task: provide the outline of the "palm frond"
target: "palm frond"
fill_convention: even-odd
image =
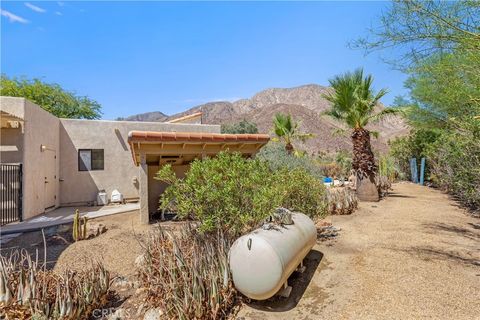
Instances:
[[[391,108],[386,108],[379,112],[373,115],[368,118],[369,122],[371,122],[375,123],[381,120],[387,116],[389,115],[393,115],[400,114],[404,112],[401,108],[393,108],[389,107]]]

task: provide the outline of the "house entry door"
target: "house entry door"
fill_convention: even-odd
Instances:
[[[54,207],[56,202],[56,186],[57,182],[56,171],[56,151],[54,150],[46,149],[44,152],[44,183],[45,187],[44,198],[44,203],[45,209],[49,209]]]

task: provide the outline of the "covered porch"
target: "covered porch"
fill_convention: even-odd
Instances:
[[[205,133],[171,132],[131,131],[128,136],[128,140],[135,165],[139,167],[138,179],[140,200],[140,211],[142,223],[148,224],[150,220],[150,213],[156,212],[159,196],[167,186],[153,179],[161,165],[170,164],[179,177],[183,177],[188,169],[190,163],[196,159],[202,159],[215,156],[221,151],[238,152],[249,158],[258,152],[271,138],[265,134],[227,134]]]

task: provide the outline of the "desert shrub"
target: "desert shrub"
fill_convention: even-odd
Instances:
[[[233,233],[239,233],[256,225],[260,221],[268,216],[281,202],[281,195],[275,188],[275,178],[267,163],[257,159],[249,160],[244,159],[240,154],[223,152],[214,158],[193,161],[185,179],[176,179],[170,166],[163,166],[157,174],[156,179],[167,182],[171,184],[160,197],[160,210],[168,209],[176,212],[180,218],[193,218],[201,221],[201,231],[211,231],[218,228]]]
[[[280,189],[282,194],[282,206],[293,211],[298,211],[304,213],[313,219],[324,216],[327,214],[325,199],[325,187],[323,182],[306,171],[299,168],[294,170],[282,169],[274,173],[278,181],[276,187]]]
[[[258,133],[258,129],[256,124],[252,122],[250,122],[245,119],[237,123],[229,124],[222,124],[221,127],[221,133],[234,134],[256,134]]]
[[[345,179],[349,177],[352,166],[352,160],[351,156],[349,152],[345,150],[341,150],[332,154],[320,153],[318,156],[317,162],[320,168],[322,175],[330,177],[344,178]]]
[[[398,164],[392,156],[383,154],[378,156],[378,161],[377,165],[378,167],[378,171],[375,177],[375,180],[379,194],[382,197],[387,196],[389,191],[392,187],[392,183],[396,181],[398,177],[399,178],[403,178],[404,176],[398,166]]]
[[[470,125],[463,124],[466,128],[461,131],[444,132],[432,146],[427,154],[431,168],[432,175],[436,184],[457,197],[465,205],[475,210],[479,210],[480,206],[480,123]]]
[[[199,233],[190,225],[177,234],[168,232],[160,228],[151,232],[145,246],[143,261],[138,270],[140,280],[147,291],[147,302],[149,306],[160,307],[167,319],[221,319],[226,318],[235,301],[235,293],[228,267],[228,251],[232,242],[221,233],[215,234]]]
[[[338,177],[341,172],[341,167],[334,162],[330,162],[332,163],[322,163],[319,165],[322,175],[328,177]]]
[[[14,251],[9,256],[0,256],[0,311],[8,319],[61,319],[65,320],[88,319],[91,315],[93,310],[107,303],[110,285],[110,274],[100,263],[93,264],[90,269],[79,273],[67,271],[63,275],[58,275],[38,264],[38,259],[33,260],[26,251]]]
[[[272,170],[276,171],[282,169],[286,169],[293,170],[298,168],[307,171],[311,175],[319,179],[323,179],[324,175],[322,172],[321,168],[312,158],[307,155],[300,155],[300,153],[294,154],[288,154],[285,148],[284,144],[276,142],[270,142],[260,150],[260,151],[256,156],[256,158],[267,162]]]
[[[338,215],[342,215],[351,214],[358,206],[358,199],[355,192],[352,189],[344,187],[336,188],[337,187],[326,188],[326,196],[327,210],[328,214]]]
[[[425,157],[427,161],[427,164],[425,172],[425,176],[426,180],[431,180],[430,172],[431,165],[429,162],[429,150],[434,142],[440,137],[440,130],[424,129],[419,129],[417,130],[413,130],[408,136],[396,138],[394,141],[389,142],[390,148],[389,154],[394,160],[399,173],[399,178],[409,179],[411,178],[410,165],[410,159],[414,157],[418,159]]]
[[[173,210],[181,218],[192,218],[201,222],[200,231],[212,231],[218,229],[224,230],[230,234],[238,234],[252,229],[273,213],[274,209],[280,206],[303,212],[313,218],[324,213],[323,201],[324,187],[321,181],[302,168],[290,169],[284,167],[277,170],[272,170],[268,162],[258,159],[244,159],[240,154],[223,152],[214,158],[194,161],[184,179],[177,179],[169,166],[162,167],[155,178],[171,184],[160,197],[160,210]]]

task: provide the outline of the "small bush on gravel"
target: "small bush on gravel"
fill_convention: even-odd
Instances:
[[[214,234],[198,233],[193,226],[189,225],[179,233],[170,233],[160,228],[151,232],[146,244],[142,263],[139,268],[139,276],[143,285],[147,290],[147,302],[150,307],[159,307],[164,312],[164,316],[169,319],[225,319],[234,305],[236,292],[234,288],[228,267],[228,252],[232,241],[221,233]]]

